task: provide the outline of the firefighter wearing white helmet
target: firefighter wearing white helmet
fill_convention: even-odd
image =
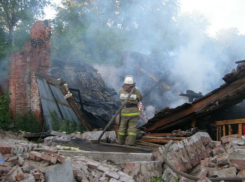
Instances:
[[[127,144],[132,146],[135,145],[137,128],[137,119],[140,114],[138,107],[138,103],[142,100],[143,97],[138,89],[135,89],[134,91],[125,105],[125,108],[122,109],[121,114],[121,121],[118,134],[118,143],[122,145],[125,144],[126,137],[128,136]],[[124,80],[124,84],[120,90],[119,93],[120,99],[122,104],[125,100],[126,100],[130,92],[135,86],[135,84],[133,80],[133,76],[129,75],[127,75]]]

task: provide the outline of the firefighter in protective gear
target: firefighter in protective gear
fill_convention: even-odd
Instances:
[[[118,138],[118,143],[122,145],[125,144],[126,137],[128,136],[128,145],[135,145],[137,128],[137,119],[140,114],[140,112],[138,108],[138,104],[142,99],[143,98],[139,90],[135,89],[133,93],[131,95],[121,112],[121,121],[119,129]],[[133,82],[133,78],[131,75],[127,75],[124,80],[124,84],[120,90],[119,93],[120,99],[122,104],[125,100],[126,100],[131,90],[135,87],[135,83]]]

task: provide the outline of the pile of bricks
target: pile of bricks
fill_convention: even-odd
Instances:
[[[0,158],[4,160],[0,164],[0,181],[4,181],[8,182],[17,181],[26,182],[45,181],[60,182],[61,177],[63,181],[74,181],[85,182],[92,181],[115,182],[134,182],[133,177],[123,172],[123,168],[117,165],[106,162],[108,161],[99,162],[87,157],[81,155],[79,156],[66,157],[60,154],[59,155],[59,151],[52,147],[48,147],[44,145],[39,144],[35,144],[28,141],[19,136],[12,134],[10,135],[11,132],[0,132],[1,141],[0,144]],[[65,176],[60,177],[62,174]],[[59,176],[60,178],[56,178]]]
[[[136,162],[130,162],[126,163],[123,171],[127,174],[133,177],[134,180],[135,178],[135,181],[145,182],[149,182],[154,176],[157,177],[161,176],[162,174],[162,165],[160,161],[138,161]]]
[[[86,182],[90,181],[117,182],[132,182],[134,181],[147,182],[152,180],[154,176],[158,178],[161,177],[166,181],[175,182],[177,178],[181,181],[191,181],[174,172],[166,165],[164,155],[167,146],[162,146],[153,152],[154,160],[146,161],[132,161],[124,163],[124,165],[118,165],[110,160],[96,160],[91,157],[80,153],[68,155],[59,150],[58,146],[54,147],[49,147],[43,144],[34,144],[10,132],[0,132],[0,157],[3,161],[0,164],[0,181],[20,181],[25,182],[46,181],[59,182],[61,178],[64,181],[73,181]],[[245,139],[236,135],[225,136],[219,141],[212,141],[209,135],[204,132],[199,132],[194,135],[171,145],[167,155],[167,159],[174,167],[180,171],[199,177],[201,181],[210,181],[206,178],[225,177],[245,177]]]
[[[91,159],[87,158],[84,156],[76,156],[72,157],[72,161],[73,166],[74,176],[77,181],[83,181],[81,180],[87,181],[91,181],[115,182],[134,182],[135,180],[130,176],[122,171],[122,170],[123,169],[118,166],[113,165],[105,161],[101,163]]]
[[[198,133],[185,139],[180,142],[172,144],[167,155],[167,159],[177,170],[188,173],[187,172],[191,171],[191,175],[196,176],[202,179],[220,177],[245,177],[245,140],[237,135],[224,136],[220,141],[212,141],[208,134],[203,132]],[[154,159],[163,163],[163,173],[162,178],[167,181],[172,181],[174,182],[176,177],[183,181],[188,181],[188,180],[180,176],[170,169],[164,162],[164,154],[166,146],[162,146],[153,152]]]

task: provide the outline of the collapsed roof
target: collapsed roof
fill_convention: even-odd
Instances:
[[[145,131],[150,132],[158,132],[163,131],[171,127],[184,123],[189,123],[197,121],[205,116],[209,115],[215,111],[237,104],[241,102],[245,99],[245,64],[243,63],[230,73],[225,75],[223,79],[226,82],[218,88],[200,98],[197,99],[192,102],[186,103],[182,105],[175,108],[171,108],[167,107],[157,111],[154,117],[148,121],[149,122],[142,127]]]

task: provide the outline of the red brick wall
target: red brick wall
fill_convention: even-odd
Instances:
[[[11,100],[10,108],[11,108],[14,118],[17,113],[29,110],[35,112],[37,116],[41,119],[41,103],[36,79],[35,74],[37,71],[48,72],[49,67],[51,64],[50,56],[51,50],[50,41],[51,37],[51,32],[50,23],[47,21],[37,21],[31,29],[30,39],[22,49],[21,51],[16,52],[12,54],[10,59],[9,82],[9,92],[13,94],[10,96]]]

